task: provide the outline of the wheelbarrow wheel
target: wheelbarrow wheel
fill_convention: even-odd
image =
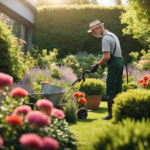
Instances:
[[[82,108],[78,110],[77,113],[78,119],[86,119],[87,117],[87,109],[83,108]]]

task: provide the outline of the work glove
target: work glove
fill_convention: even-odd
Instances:
[[[99,66],[98,63],[94,65],[93,64],[90,68],[91,72],[92,73],[96,72]]]

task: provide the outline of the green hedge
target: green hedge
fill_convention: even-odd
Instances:
[[[36,29],[34,30],[33,41],[34,45],[39,47],[40,53],[44,49],[51,50],[54,48],[60,48],[58,58],[62,58],[69,54],[76,54],[80,51],[86,51],[89,53],[98,54],[102,54],[101,49],[101,38],[97,38],[92,35],[87,33],[87,31],[89,28],[89,24],[93,21],[97,19],[104,23],[105,28],[117,35],[121,43],[121,47],[123,52],[123,55],[129,62],[130,58],[129,53],[132,51],[136,51],[140,52],[142,47],[137,40],[133,39],[131,35],[127,35],[123,36],[122,29],[127,25],[122,25],[119,18],[121,14],[124,10],[124,6],[106,7],[101,7],[98,5],[85,5],[77,6],[61,6],[41,7],[38,9],[38,13],[35,17],[35,21]]]
[[[126,118],[128,117],[132,119],[138,120],[142,120],[142,118],[150,118],[150,90],[139,89],[136,89],[132,90],[128,90],[127,92],[123,92],[117,96],[114,100],[114,102],[112,110],[113,121],[116,122],[121,121]]]
[[[93,138],[92,139],[91,144],[89,144],[82,150],[149,150],[150,148],[150,130],[149,125],[150,127],[150,122],[149,120],[145,121],[143,118],[142,122],[138,122],[132,121],[129,119],[125,120],[123,120],[123,123],[115,124],[116,125],[110,124],[108,125],[99,131],[97,133],[95,137]]]

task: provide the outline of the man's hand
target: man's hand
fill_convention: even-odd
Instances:
[[[96,72],[99,66],[98,63],[94,65],[93,64],[90,68],[91,72],[92,73]]]

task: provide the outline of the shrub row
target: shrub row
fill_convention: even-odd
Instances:
[[[101,39],[95,37],[91,34],[87,34],[87,30],[89,29],[89,24],[93,21],[97,19],[105,23],[105,28],[117,35],[120,41],[123,55],[129,62],[130,58],[129,53],[135,50],[139,52],[141,50],[141,46],[137,40],[133,39],[131,35],[127,35],[123,36],[122,29],[127,25],[122,25],[119,18],[122,12],[124,12],[124,6],[106,7],[101,7],[98,5],[85,5],[77,6],[58,6],[42,7],[38,9],[38,13],[35,17],[35,23],[36,27],[33,37],[34,45],[39,47],[40,53],[42,49],[46,49],[49,51],[55,48],[60,49],[58,58],[62,58],[69,54],[75,54],[80,51],[86,51],[89,53],[98,54],[102,54],[101,49]]]

